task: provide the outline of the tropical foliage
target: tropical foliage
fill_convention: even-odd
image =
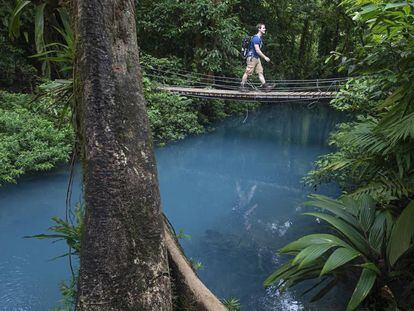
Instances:
[[[225,307],[230,311],[240,311],[241,309],[241,305],[238,299],[233,297],[229,297],[231,298],[223,299],[222,301]]]
[[[34,100],[33,96],[20,94],[16,94],[0,91],[0,185],[4,183],[15,182],[18,177],[28,172],[48,170],[56,165],[67,160],[71,150],[73,138],[71,126],[66,121],[61,127],[59,124],[59,107],[51,107],[52,97],[44,97],[40,100]]]
[[[316,169],[312,171],[307,179],[308,183],[313,184],[330,181],[337,181],[349,192],[355,195],[367,193],[379,200],[389,201],[409,198],[414,192],[413,166],[414,112],[413,108],[414,96],[414,43],[413,36],[414,4],[403,3],[373,4],[360,8],[354,18],[368,27],[369,31],[366,37],[366,49],[355,52],[357,56],[349,60],[358,71],[366,76],[350,81],[332,103],[336,109],[356,111],[358,115],[355,121],[341,125],[338,130],[331,138],[331,145],[337,147],[338,151],[322,157],[316,164]],[[370,74],[376,72],[375,77]]]
[[[412,296],[411,287],[414,281],[412,277],[413,263],[411,259],[413,246],[412,241],[413,233],[408,222],[413,222],[414,175],[413,154],[414,132],[414,36],[414,3],[407,1],[354,1],[348,0],[341,2],[358,26],[363,32],[362,43],[346,55],[338,51],[332,53],[331,59],[341,60],[339,70],[356,73],[358,77],[350,80],[331,103],[334,108],[352,113],[352,121],[338,125],[337,131],[331,135],[330,143],[337,151],[321,157],[315,164],[315,168],[304,180],[311,185],[335,181],[340,185],[346,195],[337,200],[319,196],[312,196],[311,204],[325,211],[306,213],[329,223],[333,232],[306,236],[282,248],[281,252],[295,256],[265,281],[267,285],[275,283],[280,287],[289,287],[310,278],[318,279],[316,286],[325,285],[314,298],[319,298],[340,280],[349,279],[358,271],[360,275],[347,309],[353,310],[362,302],[376,310],[387,306],[392,310],[410,307],[414,303],[408,299]]]
[[[379,293],[387,293],[387,295],[382,294],[372,300],[372,304],[378,303],[377,308],[386,302],[391,306],[395,305],[395,296],[391,288],[402,281],[401,277],[413,261],[403,259],[409,256],[407,250],[413,247],[412,238],[414,230],[408,223],[414,221],[414,200],[396,220],[390,209],[377,210],[375,202],[371,197],[365,195],[356,200],[346,196],[336,200],[320,195],[312,195],[308,204],[323,209],[319,212],[309,212],[305,214],[327,222],[332,229],[331,233],[312,234],[303,237],[283,247],[279,252],[294,256],[271,275],[264,283],[267,287],[275,283],[277,288],[287,288],[308,279],[317,279],[316,283],[306,292],[318,289],[312,300],[316,300],[321,298],[340,282],[359,274],[359,279],[348,304],[347,310],[355,310],[358,306],[367,296],[373,288],[377,288]],[[411,277],[403,280],[414,282]]]
[[[151,1],[141,1],[137,9],[137,21],[139,46],[146,52],[157,57],[166,57],[174,55],[184,60],[187,69],[206,73],[211,72],[223,75],[240,76],[243,65],[238,55],[242,38],[248,34],[252,35],[257,31],[255,27],[260,22],[264,22],[268,30],[264,48],[274,64],[266,67],[266,75],[280,78],[321,77],[335,74],[333,64],[324,64],[324,60],[332,50],[337,49],[344,52],[352,50],[357,38],[353,30],[354,26],[350,17],[345,14],[338,1],[326,1],[314,0],[305,2],[298,0],[269,0],[265,1],[223,0],[209,1],[205,0],[189,1],[166,0],[161,2]]]

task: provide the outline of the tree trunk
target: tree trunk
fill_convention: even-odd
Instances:
[[[116,0],[77,0],[74,10],[77,39],[77,90],[81,95],[77,105],[77,111],[83,148],[84,195],[86,204],[85,231],[83,235],[78,286],[77,310],[172,310],[170,279],[167,254],[164,241],[164,230],[153,149],[141,84],[136,35],[134,1]]]

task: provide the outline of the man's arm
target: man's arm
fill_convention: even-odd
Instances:
[[[270,60],[260,49],[259,44],[254,44],[255,51],[256,51],[258,55],[265,59],[266,62],[269,62]]]

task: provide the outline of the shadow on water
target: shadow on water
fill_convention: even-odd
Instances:
[[[316,229],[313,220],[300,216],[306,196],[309,192],[300,181],[318,156],[329,151],[326,141],[329,133],[343,116],[322,105],[310,109],[304,104],[280,104],[265,107],[253,113],[243,122],[245,116],[232,118],[220,124],[214,132],[190,138],[156,150],[163,208],[177,231],[181,228],[193,237],[189,240],[183,240],[182,244],[189,256],[203,263],[205,269],[198,271],[202,280],[221,298],[233,296],[239,298],[243,305],[243,310],[335,310],[335,293],[322,304],[310,306],[295,290],[281,294],[271,290],[264,290],[261,283],[284,259],[275,254],[278,248],[300,235]],[[54,257],[67,251],[64,244],[21,238],[25,236],[44,232],[52,224],[50,217],[57,216],[64,218],[65,208],[65,193],[69,174],[67,168],[63,167],[52,172],[27,176],[19,181],[19,185],[10,185],[0,188],[0,241],[2,248],[0,255],[0,310],[46,310],[57,304],[59,298],[58,283],[69,276],[68,260],[49,261]],[[80,196],[80,169],[78,168],[75,180],[73,202]],[[334,195],[338,191],[332,186],[326,186],[321,192]]]

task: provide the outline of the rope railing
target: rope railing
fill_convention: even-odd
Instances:
[[[165,81],[165,76],[161,78],[164,80],[162,84],[172,86],[183,86],[184,84],[188,86],[209,87],[213,87],[221,89],[233,89],[235,90],[239,88],[240,84],[241,83],[225,84],[212,83],[197,81],[186,81],[187,83],[180,84],[175,80],[171,78],[171,82]],[[307,86],[305,85],[299,86],[301,85],[295,85],[287,86],[282,83],[273,83],[275,88],[279,90],[291,90],[302,91],[310,89],[311,85]],[[315,84],[315,90],[321,91],[325,89],[332,88],[332,81],[318,84]],[[145,75],[155,80],[160,79],[160,75],[150,74]],[[257,83],[252,83],[250,84],[257,87],[261,84]]]
[[[213,78],[217,80],[228,81],[238,81],[240,84],[240,78],[230,77],[217,75],[211,76],[210,75],[181,69],[177,70],[178,69],[162,69],[151,66],[147,66],[143,65],[146,70],[155,71],[159,73],[168,74],[176,74],[182,76],[188,76],[202,78],[200,79],[206,78],[210,78],[215,77]],[[288,79],[270,80],[267,81],[271,82],[292,83],[314,83],[318,82],[322,83],[328,81],[326,82],[337,81],[345,81],[349,78],[340,77],[335,78],[328,78],[306,79]]]
[[[223,98],[224,94],[217,94],[217,90],[238,91],[240,87],[240,78],[204,74],[181,69],[164,69],[159,67],[143,65],[144,69],[144,75],[152,81],[169,88],[181,88],[181,93],[184,88],[195,90],[195,92],[189,92],[185,89],[185,96],[189,96],[201,98]],[[323,78],[321,79],[313,79],[305,80],[293,79],[267,80],[266,82],[273,86],[272,91],[280,92],[304,93],[311,93],[312,97],[309,100],[319,99],[325,96],[339,90],[340,86],[348,80],[348,78]],[[254,90],[259,90],[260,82],[250,80],[247,85]],[[211,89],[215,91],[207,95],[199,94],[201,89],[205,90]],[[236,100],[244,100],[241,97]],[[288,102],[288,100],[278,102]]]
[[[195,77],[184,75],[178,73],[174,73],[175,76],[168,77],[157,74],[146,73],[146,76],[151,77],[153,81],[159,82],[166,85],[175,86],[185,85],[207,87],[217,87],[227,89],[237,89],[240,85],[240,81],[232,82],[234,81],[226,81],[214,79],[214,82],[206,82],[200,79],[196,79]],[[312,82],[308,81],[301,83],[286,83],[279,79],[278,82],[273,82],[276,80],[268,80],[267,82],[274,85],[274,87],[279,89],[296,90],[303,90],[311,88],[318,89],[330,88],[333,85],[338,85],[338,86],[347,80],[332,80],[318,81]],[[261,84],[256,82],[257,83],[249,83],[253,86],[258,86]],[[177,79],[180,83],[177,83]]]

